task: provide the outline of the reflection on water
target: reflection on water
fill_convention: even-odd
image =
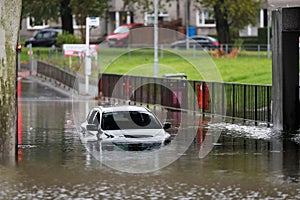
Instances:
[[[211,199],[239,199],[243,198],[254,199],[268,198],[293,199],[300,199],[299,179],[300,175],[299,152],[299,144],[293,140],[270,137],[257,139],[255,136],[251,137],[251,129],[241,130],[238,133],[228,129],[226,124],[221,125],[224,129],[219,139],[213,143],[213,150],[202,159],[199,159],[199,151],[204,141],[213,140],[214,131],[219,132],[220,124],[212,124],[210,119],[198,119],[188,123],[179,125],[177,130],[195,129],[197,135],[188,149],[176,161],[165,167],[150,173],[128,173],[116,170],[95,158],[80,141],[76,126],[80,120],[83,121],[89,106],[83,101],[73,102],[63,96],[59,101],[55,98],[44,99],[40,101],[35,98],[34,101],[28,98],[20,100],[22,123],[21,135],[23,148],[19,149],[19,159],[16,165],[2,161],[0,165],[0,199],[71,199],[75,198],[102,199],[198,199],[206,198]],[[166,118],[176,123],[176,116],[183,116],[172,113],[158,113],[159,118]],[[262,128],[262,132],[269,132],[268,128]],[[26,93],[25,86],[22,91]]]

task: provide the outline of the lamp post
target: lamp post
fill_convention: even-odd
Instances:
[[[158,77],[158,0],[155,0],[154,3],[154,77]]]
[[[189,25],[190,21],[189,23],[190,19],[189,21],[190,15],[190,0],[187,0],[186,3],[186,9],[185,16],[186,20],[185,18],[186,28],[186,49],[189,49],[190,45],[189,44]]]
[[[268,7],[267,10],[267,55],[269,60],[270,58],[270,19],[271,15],[270,17],[270,11]]]

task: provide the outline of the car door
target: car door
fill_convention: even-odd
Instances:
[[[40,42],[42,41],[43,37],[43,32],[39,32],[34,36],[34,40],[31,41],[33,47],[34,46],[40,46]]]
[[[210,46],[210,40],[204,37],[203,37],[199,39],[199,42],[202,46],[202,48],[209,48]]]
[[[41,46],[47,47],[51,47],[55,42],[55,34],[53,32],[49,31],[45,31],[44,33],[43,31],[43,36],[40,45],[41,43]]]

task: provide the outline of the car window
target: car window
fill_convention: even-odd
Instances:
[[[99,125],[100,121],[100,113],[98,112],[97,111],[93,120],[93,124]]]
[[[37,33],[35,37],[36,39],[40,39],[43,38],[43,34],[44,33],[41,32]]]
[[[93,124],[95,116],[97,113],[97,111],[91,111],[90,114],[89,114],[87,119],[88,123],[89,124]]]
[[[51,32],[44,32],[43,37],[44,39],[51,38]]]
[[[127,112],[123,111],[121,112],[114,112],[104,113],[102,119],[101,124],[101,128],[104,130],[111,130],[130,129],[160,129],[162,128],[160,124],[156,118],[150,113],[143,112],[131,111]]]
[[[56,32],[52,31],[54,32],[50,32],[50,36],[53,38],[56,37],[57,33],[58,32]]]
[[[125,33],[129,32],[129,28],[126,26],[122,26],[118,27],[117,29],[115,29],[114,33]]]
[[[192,38],[192,39],[197,41],[202,40],[203,40],[203,38],[195,37],[196,38]]]
[[[208,40],[204,38],[203,38],[197,38],[196,41],[199,42],[204,42]]]

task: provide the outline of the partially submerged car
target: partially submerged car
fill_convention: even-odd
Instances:
[[[162,124],[154,114],[147,108],[140,106],[129,106],[109,106],[108,107],[98,106],[92,108],[85,121],[81,124],[82,142],[101,142],[102,145],[107,145],[113,148],[117,147],[123,150],[137,151],[157,149],[171,142],[171,136],[166,130],[170,128],[171,124],[167,123]]]

